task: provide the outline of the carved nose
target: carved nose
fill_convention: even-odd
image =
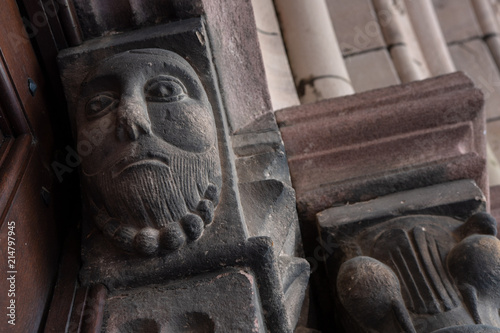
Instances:
[[[146,104],[133,98],[122,98],[117,113],[117,129],[116,133],[119,140],[124,141],[128,139],[134,141],[138,139],[142,134],[151,134],[151,125]]]

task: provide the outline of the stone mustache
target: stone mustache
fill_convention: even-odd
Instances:
[[[154,255],[176,250],[186,242],[200,239],[206,226],[212,222],[219,199],[222,179],[217,140],[217,133],[212,108],[200,79],[188,62],[176,53],[161,49],[137,49],[114,55],[97,64],[90,72],[82,84],[76,115],[77,140],[97,129],[105,129],[103,143],[82,159],[82,186],[89,213],[97,227],[117,245],[127,252],[136,252],[146,255]]]

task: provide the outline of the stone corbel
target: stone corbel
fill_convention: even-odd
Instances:
[[[84,208],[82,243],[83,266],[80,273],[82,287],[105,286],[104,306],[100,314],[104,332],[149,330],[153,332],[178,332],[184,327],[214,331],[292,332],[297,321],[309,275],[309,264],[301,257],[301,243],[294,203],[296,199],[290,183],[283,145],[274,117],[265,116],[230,135],[226,113],[203,19],[197,18],[93,40],[75,48],[65,50],[58,56],[79,156]]]
[[[352,205],[328,209],[317,215],[322,235],[321,239],[323,248],[335,247],[336,251],[325,259],[327,273],[332,293],[335,311],[340,314],[338,323],[350,332],[500,332],[500,296],[497,289],[500,279],[500,241],[496,238],[497,226],[495,219],[485,212],[486,203],[483,194],[472,180],[462,180],[399,193]]]

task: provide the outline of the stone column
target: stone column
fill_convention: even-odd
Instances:
[[[419,80],[422,80],[431,76],[428,67],[409,17],[404,0],[374,0],[373,3],[376,10],[386,43],[389,48],[395,66],[403,83]]]
[[[415,33],[428,66],[431,76],[437,76],[451,73],[457,71],[450,54],[435,12],[432,0],[421,0],[417,1],[409,0],[405,0],[406,7]]]
[[[268,87],[271,99],[273,110],[277,110],[283,108],[300,104],[291,71],[283,41],[281,34],[280,28],[272,0],[252,0],[252,4],[255,16],[257,31],[265,69]]]
[[[338,44],[328,11],[328,8],[324,0],[277,0],[275,3],[283,32],[288,55],[301,103],[308,103],[354,93]]]

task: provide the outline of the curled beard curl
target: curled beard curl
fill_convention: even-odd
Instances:
[[[111,238],[123,249],[127,251],[136,250],[144,254],[151,255],[160,250],[174,250],[182,246],[186,237],[192,240],[199,239],[205,226],[212,222],[219,198],[221,185],[221,172],[218,150],[214,147],[206,152],[200,153],[179,152],[168,156],[168,166],[159,163],[144,164],[129,167],[113,179],[111,170],[87,178],[86,182],[91,203],[95,208],[94,220],[103,233]]]

